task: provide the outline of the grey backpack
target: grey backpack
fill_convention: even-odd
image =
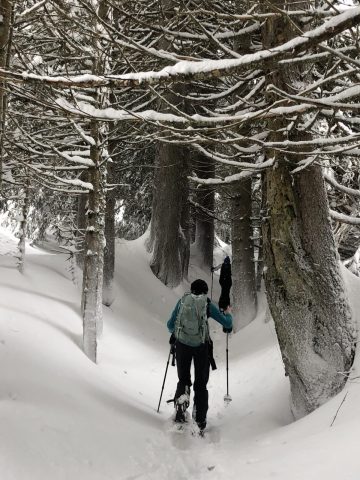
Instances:
[[[207,295],[195,295],[190,293],[186,293],[181,300],[179,309],[175,323],[175,336],[180,342],[190,346],[198,346],[206,342],[209,338],[209,331],[207,317]]]

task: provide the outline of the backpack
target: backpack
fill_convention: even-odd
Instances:
[[[181,299],[178,313],[175,322],[175,329],[174,331],[176,339],[188,346],[198,346],[209,340],[209,330],[207,318],[207,311],[208,301],[206,295],[195,295],[187,292]]]

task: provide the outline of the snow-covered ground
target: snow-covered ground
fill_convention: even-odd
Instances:
[[[276,479],[283,480],[360,480],[360,457],[357,450],[360,433],[360,382],[358,359],[346,388],[335,398],[306,418],[293,423],[288,404],[289,388],[272,324],[264,322],[264,304],[256,321],[230,339],[230,391],[233,401],[226,407],[223,398],[226,391],[225,336],[213,321],[211,327],[218,369],[212,373],[209,384],[210,402],[207,433],[204,439],[172,431],[170,418],[174,408],[164,401],[173,397],[177,377],[175,368],[169,367],[160,413],[156,413],[169,349],[166,322],[178,297],[187,286],[170,291],[151,274],[142,239],[132,242],[121,241],[117,244],[116,301],[104,311],[104,333],[101,341],[98,365],[92,364],[81,351],[82,324],[79,308],[79,288],[72,283],[65,256],[29,247],[23,276],[15,269],[15,239],[4,230],[0,230],[0,460],[0,480],[183,480],[187,479],[232,480]],[[347,273],[346,277],[354,310],[360,312],[359,279]],[[194,266],[190,270],[192,279],[206,275]],[[215,276],[213,296],[218,297],[218,282]]]

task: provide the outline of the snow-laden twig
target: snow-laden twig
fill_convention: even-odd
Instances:
[[[16,16],[15,22],[15,26],[23,22],[28,20],[31,16],[45,5],[47,0],[41,0],[35,4],[31,7],[25,10]]]

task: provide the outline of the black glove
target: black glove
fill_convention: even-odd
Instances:
[[[223,327],[223,332],[226,333],[231,333],[232,331],[232,327],[226,328],[227,327]]]
[[[211,267],[210,269],[212,274],[215,270],[215,267]]]
[[[169,340],[169,344],[173,345],[174,343],[175,345],[176,340],[175,335],[176,334],[172,333]]]

